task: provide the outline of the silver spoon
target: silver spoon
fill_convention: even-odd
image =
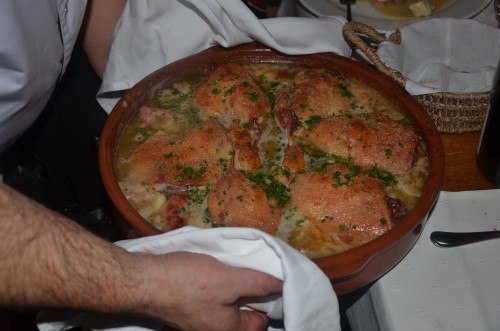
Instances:
[[[500,231],[469,232],[448,232],[436,231],[431,233],[430,239],[436,246],[441,247],[452,247],[469,244],[482,241],[496,238],[500,238]]]

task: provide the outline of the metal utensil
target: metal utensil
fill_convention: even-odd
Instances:
[[[432,243],[439,247],[452,247],[459,246],[492,239],[496,238],[500,238],[500,231],[469,232],[448,232],[436,231],[431,233],[430,238]]]
[[[347,16],[346,18],[348,22],[352,21],[351,6],[351,4],[355,4],[356,0],[340,0],[340,4],[348,6],[346,8],[347,12]]]

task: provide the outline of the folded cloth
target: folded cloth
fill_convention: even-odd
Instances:
[[[254,269],[271,275],[284,281],[282,297],[273,296],[247,305],[250,308],[267,312],[269,317],[276,320],[283,320],[286,331],[302,331],[306,330],[325,331],[340,331],[340,321],[337,298],[329,280],[323,272],[309,259],[280,240],[261,231],[247,228],[229,228],[200,229],[193,227],[186,227],[164,234],[119,242],[115,244],[131,252],[146,252],[156,254],[161,254],[176,251],[185,251],[208,254],[229,265]],[[82,327],[98,330],[132,331],[147,330],[161,330],[161,326],[135,318],[126,318],[87,313],[77,315],[65,320],[60,320],[48,313],[41,315],[39,319],[39,331],[55,331],[66,330],[72,327]],[[268,330],[281,330],[269,326]]]
[[[500,287],[497,282],[500,271],[500,240],[491,240],[459,247],[441,248],[431,244],[430,235],[433,231],[452,231],[459,232],[500,230],[500,190],[479,190],[481,191],[441,192],[436,205],[430,216],[423,232],[415,246],[398,265],[374,284],[370,289],[367,296],[356,303],[348,314],[353,331],[399,331],[441,330],[446,331],[469,330],[481,331],[500,330]]]
[[[480,92],[488,92],[492,90],[494,77],[500,56],[500,30],[489,25],[468,19],[442,18],[435,18],[421,21],[411,24],[400,29],[402,41],[400,45],[389,42],[381,43],[377,53],[381,60],[389,67],[397,70],[407,79],[406,88],[409,93],[416,95],[439,92],[463,93]]]
[[[98,93],[98,101],[109,114],[119,98],[120,92],[128,89],[152,72],[172,62],[218,44],[224,47],[229,47],[253,41],[257,41],[286,54],[308,54],[320,52],[334,52],[340,55],[349,56],[352,52],[342,35],[342,28],[345,22],[343,18],[330,17],[316,18],[283,17],[259,20],[242,1],[226,0],[150,0],[146,1],[128,1],[115,30],[101,87]]]

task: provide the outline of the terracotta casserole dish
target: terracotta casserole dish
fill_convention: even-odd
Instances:
[[[428,153],[429,171],[422,194],[413,209],[391,229],[372,241],[355,248],[336,254],[319,258],[313,260],[331,280],[337,294],[341,295],[351,292],[371,283],[393,268],[411,249],[419,237],[427,220],[428,215],[436,200],[442,184],[444,169],[444,159],[443,150],[439,134],[433,122],[419,103],[403,89],[381,73],[369,66],[344,57],[329,53],[295,56],[284,55],[254,42],[229,49],[214,47],[166,66],[149,75],[137,84],[124,95],[112,111],[106,123],[100,140],[99,159],[102,180],[117,213],[117,218],[129,238],[159,234],[159,230],[141,216],[126,199],[119,186],[114,167],[114,158],[119,137],[125,126],[145,102],[153,97],[156,92],[169,86],[173,83],[187,79],[197,73],[203,66],[229,63],[286,63],[312,65],[336,70],[347,76],[363,82],[376,90],[398,106],[409,119],[423,139]]]

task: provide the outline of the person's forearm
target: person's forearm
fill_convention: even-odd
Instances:
[[[101,77],[103,76],[113,32],[126,3],[126,0],[89,0],[85,20],[82,27],[83,45],[88,58],[97,74]]]
[[[98,312],[132,313],[149,317],[184,330],[263,330],[268,319],[263,314],[239,309],[239,301],[243,298],[263,297],[281,292],[282,282],[269,275],[253,270],[228,266],[208,255],[183,252],[174,252],[161,255],[130,253],[93,235],[71,221],[47,209],[0,183],[0,307],[70,308]]]
[[[76,224],[62,216],[48,210],[0,183],[0,285],[0,306],[64,307],[100,311],[131,311],[141,303],[133,302],[124,294],[138,286],[133,268],[137,268],[134,257],[129,253],[89,233]]]

